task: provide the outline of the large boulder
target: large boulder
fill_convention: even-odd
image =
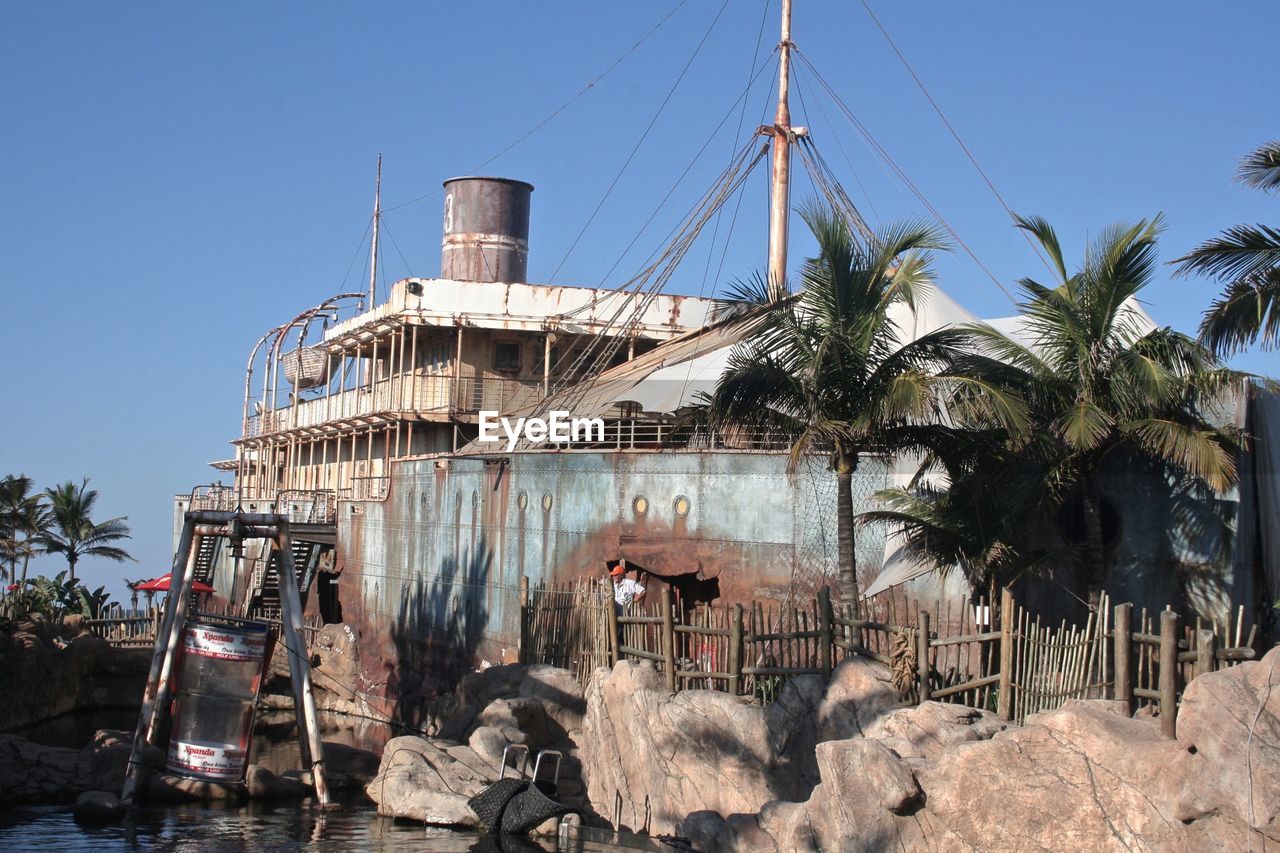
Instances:
[[[652,666],[623,661],[610,670],[598,669],[589,684],[581,754],[589,801],[598,812],[626,829],[654,834],[672,833],[677,822],[692,811],[707,809],[723,813],[754,811],[791,788],[777,771],[769,728],[761,709],[748,700],[718,692],[698,690],[668,693]]]
[[[821,704],[817,710],[818,739],[822,741],[843,739],[862,734],[885,714],[905,706],[892,682],[889,668],[868,658],[850,656],[840,663],[833,672]]]
[[[43,746],[16,735],[0,735],[0,802],[8,804],[24,802],[62,802],[73,800],[80,793],[88,789],[89,768],[87,758],[81,750]]]
[[[454,744],[412,736],[393,738],[386,745],[378,773],[364,790],[376,804],[380,815],[411,819],[434,825],[472,827],[478,824],[477,818],[467,804],[468,799],[487,787],[497,777],[486,766],[478,762],[470,749]]]
[[[139,707],[149,668],[147,650],[117,649],[83,627],[83,621],[55,624],[33,617],[14,626],[8,641],[0,652],[0,728],[14,730],[69,713],[107,708]]]
[[[586,709],[585,692],[572,672],[551,666],[510,664],[488,667],[463,678],[454,694],[437,704],[435,714],[438,737],[454,740],[465,740],[476,727],[498,723],[481,718],[491,709],[494,714],[501,713],[494,703],[499,700],[535,700],[545,721],[545,733],[534,738],[549,743],[568,737],[572,738],[581,730]]]
[[[1248,821],[1251,826],[1275,842],[1280,842],[1280,645],[1259,661],[1199,676],[1187,686],[1180,705],[1176,727],[1178,738],[1190,745],[1209,767],[1203,781],[1214,786],[1216,802],[1210,807],[1229,807]]]
[[[993,713],[956,704],[930,701],[919,705],[895,710],[881,716],[869,725],[865,732],[866,737],[881,741],[913,766],[921,766],[936,761],[945,749],[956,744],[989,739],[1012,725]]]

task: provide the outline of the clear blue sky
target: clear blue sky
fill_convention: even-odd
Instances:
[[[615,284],[631,275],[735,149],[733,101],[747,84],[763,19],[762,62],[776,40],[777,2],[731,1],[664,109],[659,108],[722,5],[713,1],[597,2],[358,3],[6,3],[0,6],[0,277],[8,368],[0,428],[0,472],[27,472],[43,485],[87,475],[102,493],[101,513],[128,516],[140,565],[82,564],[84,579],[123,591],[118,578],[160,575],[169,565],[172,495],[218,476],[205,462],[232,455],[227,442],[238,429],[244,359],[261,332],[362,278],[375,156],[384,154],[385,280],[439,273],[439,194],[399,207],[476,168],[557,110],[674,9],[674,14],[629,57],[545,126],[482,170],[534,182],[530,279],[570,284]],[[1049,217],[1077,258],[1087,235],[1116,220],[1166,213],[1166,260],[1235,222],[1280,222],[1280,201],[1230,183],[1237,158],[1280,132],[1272,90],[1280,71],[1280,4],[1265,2],[870,2],[1012,208]],[[796,0],[793,39],[844,101],[1000,280],[1044,271],[855,0]],[[879,221],[924,213],[920,203],[898,184],[802,68],[793,108],[859,205]],[[749,183],[719,281],[750,274],[765,263],[764,173]],[[971,260],[960,253],[939,263],[943,287],[979,316],[1011,314],[1009,302]],[[1213,292],[1209,283],[1170,279],[1166,268],[1146,296],[1156,320],[1190,332]],[[690,294],[713,290],[728,217],[714,246],[696,248],[670,289]],[[768,110],[768,71],[749,95],[741,140]],[[568,250],[655,115],[652,129],[574,252]],[[690,174],[628,255],[626,247],[692,161]],[[1272,357],[1254,353],[1236,363],[1274,374]],[[793,242],[793,258],[808,248],[802,233]]]

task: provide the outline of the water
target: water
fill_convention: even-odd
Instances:
[[[143,806],[134,809],[120,824],[91,826],[76,823],[68,805],[0,807],[0,850],[85,851],[233,851],[269,849],[279,851],[376,851],[389,850],[431,853],[456,853],[460,851],[540,851],[556,849],[523,839],[504,839],[501,848],[473,833],[425,827],[378,816],[372,803],[360,791],[339,795],[341,810],[323,813],[312,801],[268,803],[252,802],[230,805],[195,804]],[[20,733],[34,741],[53,746],[83,747],[99,728],[132,729],[137,720],[137,711],[108,711],[91,714],[69,715]],[[254,740],[253,760],[277,772],[299,768],[299,748],[291,714],[262,716]],[[377,751],[394,735],[386,725],[322,714],[321,727],[324,740]]]

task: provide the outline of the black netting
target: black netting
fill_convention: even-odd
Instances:
[[[501,832],[519,834],[528,832],[550,818],[568,813],[571,809],[547,796],[541,789],[543,784],[529,785],[510,800],[501,817]]]
[[[499,780],[468,800],[468,804],[479,820],[481,827],[488,831],[497,831],[501,823],[503,814],[510,801],[528,787],[528,781],[512,778]]]

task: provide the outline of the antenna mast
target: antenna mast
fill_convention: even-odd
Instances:
[[[380,211],[380,188],[382,155],[378,154],[377,173],[375,188],[375,200],[372,227],[371,260],[369,286],[369,298],[368,309],[372,310],[376,304],[376,282],[378,259]]]
[[[778,96],[778,103],[774,126],[761,128],[761,134],[773,136],[770,209],[768,284],[771,299],[776,301],[785,297],[788,292],[786,278],[789,219],[789,195],[791,144],[800,129],[793,129],[790,124],[789,101],[789,83],[790,51],[793,45],[790,39],[791,19],[791,0],[782,0]]]

